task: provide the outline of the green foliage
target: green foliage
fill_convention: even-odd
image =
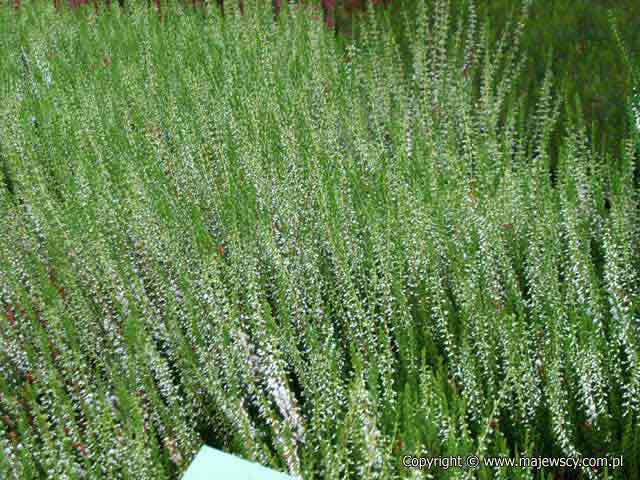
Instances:
[[[531,11],[522,40],[523,52],[527,58],[518,93],[528,95],[526,106],[533,112],[537,91],[549,65],[549,53],[553,52],[551,64],[556,80],[555,88],[568,102],[568,111],[562,113],[559,131],[553,136],[552,149],[554,157],[565,133],[564,129],[569,117],[575,114],[574,98],[579,95],[587,127],[600,149],[618,155],[623,141],[629,133],[624,111],[626,99],[632,91],[627,70],[619,53],[609,20],[610,15],[615,16],[623,40],[635,51],[640,51],[640,3],[634,0],[611,1],[603,0],[557,0],[553,1],[533,0]],[[519,11],[520,0],[488,0],[476,2],[477,15],[482,24],[487,17],[491,26],[489,37],[490,44],[494,44],[511,17]],[[416,29],[418,2],[411,0],[395,0],[387,10],[391,27],[395,32],[402,51],[408,51],[407,18],[411,29]],[[339,31],[346,32],[357,31],[358,23],[344,6],[338,22]],[[452,0],[453,11],[466,12],[470,2],[466,0]],[[428,0],[431,11],[435,9],[436,0]],[[339,7],[351,2],[338,0]],[[355,18],[367,18],[356,14]]]
[[[244,18],[231,1],[222,19],[213,5],[201,11],[172,6],[164,9],[162,22],[142,5],[93,17],[90,10],[59,14],[43,4],[0,10],[3,52],[11,52],[0,65],[0,355],[0,479],[89,478],[177,479],[203,441],[306,479],[388,479],[420,476],[402,465],[404,455],[625,457],[624,467],[606,471],[483,467],[478,470],[442,469],[421,473],[440,478],[636,478],[640,448],[640,201],[634,179],[635,146],[629,137],[618,162],[609,162],[594,149],[579,114],[569,118],[554,166],[551,160],[551,137],[562,111],[550,72],[544,76],[531,115],[517,93],[527,9],[522,7],[496,46],[470,4],[459,15],[440,0],[433,11],[421,0],[413,18],[421,28],[407,29],[410,70],[384,16],[373,11],[358,43],[345,50],[308,8],[290,7],[276,22],[264,2],[246,1]]]

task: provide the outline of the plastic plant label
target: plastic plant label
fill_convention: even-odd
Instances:
[[[294,477],[284,474],[238,457],[203,445],[182,478],[182,480],[294,480]]]

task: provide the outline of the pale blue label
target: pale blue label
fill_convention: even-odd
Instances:
[[[292,480],[295,478],[290,476],[262,466],[257,464],[206,446],[203,446],[198,453],[181,480]]]

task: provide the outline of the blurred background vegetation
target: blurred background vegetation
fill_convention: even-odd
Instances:
[[[561,93],[565,100],[563,111],[554,136],[555,152],[570,117],[576,114],[576,96],[579,97],[587,128],[593,136],[594,147],[615,157],[619,156],[621,141],[628,132],[630,125],[626,107],[631,90],[630,75],[611,25],[611,18],[615,19],[622,40],[632,55],[640,56],[640,2],[636,0],[533,0],[522,46],[528,57],[528,64],[522,73],[520,93],[526,96],[525,107],[531,112],[551,57],[556,93]],[[488,18],[491,25],[490,39],[493,45],[510,18],[517,18],[522,4],[521,0],[476,0],[475,4],[480,24]],[[419,2],[415,0],[394,0],[382,9],[384,1],[371,2],[378,5],[376,15],[387,18],[389,27],[393,29],[403,52],[408,55],[407,35],[404,17],[415,19]],[[365,0],[336,0],[336,29],[349,42],[358,41],[358,30],[367,17],[360,12],[366,4]],[[468,0],[450,0],[453,11],[466,11]],[[435,7],[435,0],[426,0],[431,7]]]
[[[632,56],[631,61],[640,64],[640,0],[533,0],[522,44],[528,60],[516,91],[525,97],[525,117],[532,113],[550,58],[556,94],[560,93],[565,100],[558,125],[552,137],[551,157],[553,161],[570,118],[583,118],[593,141],[594,148],[615,158],[620,156],[621,141],[628,135],[631,124],[628,108],[628,101],[632,89],[630,73],[612,27],[612,18],[617,26],[621,40]],[[410,70],[409,59],[408,28],[412,29],[421,0],[292,0],[322,11],[327,25],[335,25],[337,35],[346,45],[358,41],[360,30],[367,20],[366,7],[372,4],[376,16],[393,31]],[[491,29],[489,41],[493,47],[509,20],[518,17],[523,0],[474,0],[480,25],[488,19]],[[454,12],[467,12],[470,0],[448,0]],[[97,6],[98,1],[80,0],[69,0],[69,5],[79,6],[83,4]],[[274,9],[278,11],[286,6],[288,0],[265,0],[273,3]],[[203,6],[204,0],[183,0],[186,5]],[[147,0],[149,6],[161,4],[168,0]],[[105,2],[124,6],[130,2],[124,0]],[[435,10],[436,0],[426,0],[430,8]],[[225,5],[224,0],[208,0],[212,4]],[[576,98],[580,101],[581,114],[576,107]],[[234,4],[234,0],[227,0],[226,5]],[[244,4],[244,0],[237,0],[237,4]],[[58,5],[66,2],[53,0]]]

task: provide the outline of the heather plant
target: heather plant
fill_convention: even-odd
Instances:
[[[264,2],[245,1],[244,14],[230,1],[222,18],[213,4],[196,11],[176,5],[163,7],[163,19],[136,5],[95,16],[90,10],[57,13],[51,5],[23,5],[19,12],[0,8],[4,60],[0,65],[0,230],[0,479],[179,478],[203,442],[302,478],[555,478],[637,478],[640,443],[640,309],[640,212],[634,179],[635,145],[630,137],[618,163],[605,162],[590,146],[586,128],[578,116],[567,131],[556,168],[551,169],[549,143],[561,106],[549,69],[533,118],[524,118],[516,83],[523,59],[519,40],[525,28],[529,1],[496,46],[489,43],[488,26],[478,24],[472,2],[463,18],[453,14],[445,0],[430,11],[422,0],[411,43],[412,71],[406,71],[397,43],[372,10],[361,43],[343,50],[310,9],[284,5],[278,19]],[[621,468],[543,469],[502,468],[411,470],[402,466],[405,455],[624,457]]]

